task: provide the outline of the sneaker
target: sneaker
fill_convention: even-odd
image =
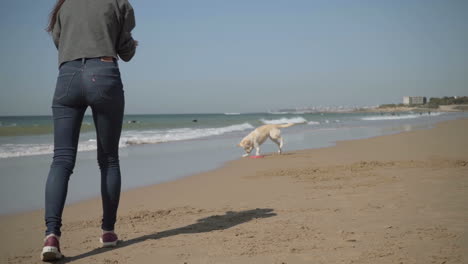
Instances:
[[[104,231],[103,235],[101,236],[100,241],[102,245],[102,247],[114,247],[117,245],[118,241],[118,236],[112,231]]]
[[[59,237],[54,234],[49,234],[44,240],[44,246],[42,251],[41,256],[42,261],[52,261],[57,260],[62,258],[63,256],[60,250],[59,241],[60,237]]]

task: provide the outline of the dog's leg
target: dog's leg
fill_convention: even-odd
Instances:
[[[271,138],[273,142],[275,142],[278,146],[279,149],[278,152],[280,155],[282,152],[283,141],[282,137],[278,137],[280,138]]]
[[[256,139],[253,140],[253,141],[255,149],[256,149],[256,155],[259,156],[260,154],[260,147]]]
[[[279,141],[280,139],[279,151],[280,155],[282,152],[283,143],[283,139],[281,136],[280,138]]]

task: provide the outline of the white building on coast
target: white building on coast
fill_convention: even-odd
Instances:
[[[408,105],[418,105],[425,104],[427,101],[426,97],[420,96],[404,96],[403,99],[403,104]]]

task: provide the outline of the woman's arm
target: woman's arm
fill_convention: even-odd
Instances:
[[[133,7],[131,5],[128,1],[124,1],[124,2],[120,9],[121,13],[121,31],[119,37],[118,43],[117,52],[120,58],[124,61],[130,61],[135,54],[137,43],[132,37],[131,32],[135,27],[135,20]]]

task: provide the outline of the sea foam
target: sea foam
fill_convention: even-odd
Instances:
[[[298,116],[300,117],[285,118],[284,116],[283,118],[270,120],[262,119],[260,121],[265,124],[277,124],[294,123],[307,123],[307,120],[302,117]]]
[[[254,128],[251,124],[246,123],[216,128],[199,128],[195,129],[191,128],[185,128],[165,130],[133,131],[125,131],[123,132],[120,140],[119,147],[126,147],[131,145],[148,144],[152,144],[184,140],[188,140],[221,135],[232,132],[241,131]],[[49,154],[53,153],[53,144],[4,144],[0,146],[0,158],[16,157]],[[88,139],[90,140],[78,142],[78,151],[89,151],[97,149],[97,144],[95,139]]]
[[[320,122],[316,121],[310,121],[308,122],[307,123],[307,124],[312,125],[320,125]]]
[[[220,135],[232,132],[241,131],[254,128],[251,124],[247,123],[232,125],[231,126],[216,128],[200,128],[196,129],[188,128],[173,129],[162,131],[129,131],[124,133],[122,137],[120,142],[121,146],[131,145],[146,144],[152,144],[168,142],[175,141],[188,140]]]

